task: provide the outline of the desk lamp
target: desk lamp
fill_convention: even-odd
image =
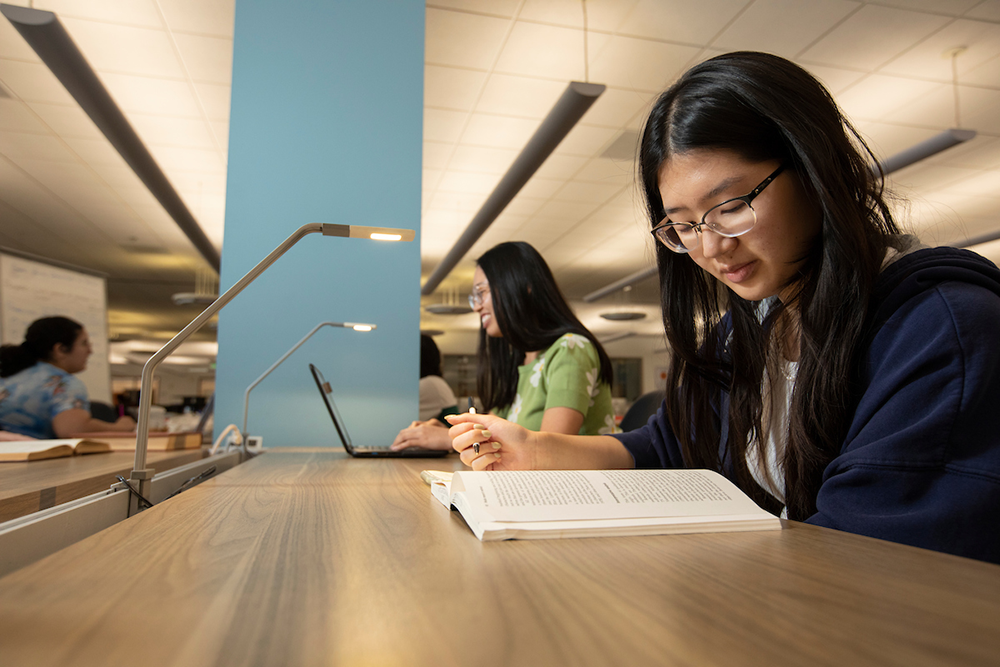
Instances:
[[[309,223],[299,228],[209,306],[181,331],[150,357],[144,366],[141,377],[135,458],[130,480],[139,483],[139,495],[148,497],[149,489],[155,470],[146,466],[149,419],[153,373],[158,365],[178,346],[205,323],[290,248],[307,234],[321,233],[325,236],[352,238],[366,238],[385,241],[412,241],[415,236],[415,230],[323,223]],[[139,499],[133,496],[130,502],[129,515],[139,508]]]
[[[361,332],[367,332],[378,328],[374,324],[327,322],[322,322],[316,326],[275,362],[261,375],[248,386],[245,392],[244,403],[244,410],[241,433],[245,447],[249,435],[247,428],[249,397],[251,390],[256,386],[320,329],[325,326],[344,328],[349,328]]]

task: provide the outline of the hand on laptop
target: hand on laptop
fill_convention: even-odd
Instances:
[[[425,422],[415,421],[408,427],[400,431],[389,448],[396,451],[412,447],[419,447],[427,449],[448,450],[452,449],[452,441],[448,434],[448,427],[437,419],[432,419]]]

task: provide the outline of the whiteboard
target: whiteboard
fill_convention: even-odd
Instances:
[[[0,341],[4,344],[20,344],[29,325],[37,319],[50,316],[64,316],[79,322],[87,329],[93,348],[86,370],[76,375],[85,383],[90,399],[110,403],[111,399],[107,312],[106,282],[103,278],[6,254],[0,254]]]

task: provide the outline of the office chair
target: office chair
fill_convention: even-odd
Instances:
[[[645,425],[650,417],[655,414],[663,399],[664,395],[663,390],[657,390],[645,394],[639,397],[629,408],[623,417],[619,426],[624,433],[641,427]]]

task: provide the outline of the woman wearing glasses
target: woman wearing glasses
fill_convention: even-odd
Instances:
[[[475,417],[488,436],[463,414],[452,419],[451,434],[464,462],[477,469],[707,467],[724,473],[764,507],[791,519],[1000,563],[1000,532],[993,529],[1000,510],[1000,430],[996,414],[1000,399],[1000,270],[971,251],[924,247],[900,232],[883,196],[881,175],[871,173],[873,157],[821,84],[799,67],[777,56],[733,52],[696,65],[658,99],[645,126],[640,151],[640,176],[657,249],[664,323],[672,358],[665,402],[645,428],[615,436],[584,438],[530,432],[489,416]],[[474,455],[472,442],[489,443],[485,455]]]
[[[509,242],[495,246],[480,257],[474,275],[470,305],[479,316],[481,324],[478,359],[477,393],[486,410],[527,429],[554,433],[595,435],[613,433],[615,425],[610,388],[612,373],[610,359],[598,341],[575,316],[560,292],[545,261],[533,247],[524,242]],[[425,422],[401,431],[392,446],[397,449],[413,446],[450,449],[452,445],[447,428],[435,428],[433,423]]]

